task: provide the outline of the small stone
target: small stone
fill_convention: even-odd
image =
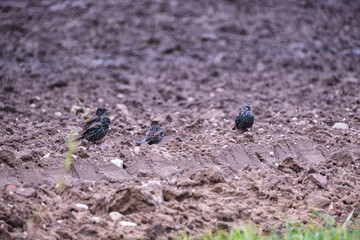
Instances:
[[[98,101],[98,103],[103,103],[104,101],[104,99],[103,98],[99,98]]]
[[[18,189],[17,193],[22,196],[26,197],[27,198],[35,197],[37,196],[37,192],[36,189],[29,187],[31,188],[22,188]]]
[[[299,119],[297,117],[293,117],[292,120],[293,121],[297,121]]]
[[[50,157],[50,153],[48,153],[42,157],[45,159]]]
[[[94,216],[91,218],[93,222],[98,223],[102,220],[100,219],[102,218]]]
[[[111,161],[111,162],[120,168],[123,168],[123,160],[119,159],[120,158],[116,158],[112,160]]]
[[[134,149],[134,152],[137,156],[140,152],[140,147],[136,146]]]
[[[162,187],[161,183],[159,181],[153,180],[149,180],[151,181],[148,181],[147,185],[157,185],[158,187]]]
[[[120,110],[126,115],[129,115],[129,112],[127,106],[123,104],[117,104],[116,107]]]
[[[204,35],[203,33],[201,37],[202,39],[203,40],[210,41],[214,41],[218,39],[217,35],[209,33],[204,33]]]
[[[349,128],[347,124],[340,122],[338,122],[334,124],[333,127],[333,128],[343,130],[349,130]]]
[[[216,88],[216,92],[220,93],[224,92],[224,89],[219,87],[220,88]]]
[[[35,105],[37,104],[34,103],[30,104],[30,106],[31,108],[35,108],[37,106]]]
[[[117,93],[117,98],[124,98],[124,95],[120,93],[118,95]]]
[[[270,156],[273,157],[274,156],[274,152],[269,152]]]
[[[60,112],[56,112],[53,114],[57,117],[61,117],[62,115],[62,113]]]
[[[76,203],[75,206],[76,210],[80,210],[78,211],[83,210],[88,210],[88,206],[84,204],[80,203]]]
[[[123,217],[123,215],[121,213],[113,211],[114,212],[110,212],[109,215],[113,222],[114,220],[114,222],[117,221]]]
[[[137,224],[133,222],[125,221],[120,221],[120,225],[125,226],[123,227],[130,226],[128,227],[133,227],[137,226]]]

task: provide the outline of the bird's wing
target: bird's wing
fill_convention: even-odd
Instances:
[[[86,126],[84,128],[82,132],[82,134],[83,134],[92,130],[98,128],[102,126],[101,122],[98,122],[94,121],[92,122],[88,122],[90,123]]]
[[[84,121],[83,124],[82,124],[84,128],[89,125],[93,122],[97,120],[98,118],[99,117],[95,115],[90,118]]]
[[[153,139],[159,136],[160,134],[161,136],[162,131],[154,131],[156,132],[152,131],[148,131],[148,133],[146,135],[146,141],[149,140]]]

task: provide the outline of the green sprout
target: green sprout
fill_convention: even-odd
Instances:
[[[77,147],[76,134],[72,131],[70,132],[69,132],[66,138],[67,151],[65,152],[64,157],[64,162],[63,167],[64,173],[67,173],[69,171],[72,164],[73,159],[73,155],[75,154]],[[60,191],[64,188],[66,184],[65,183],[64,177],[61,177],[58,182],[57,186],[56,187],[57,190]]]

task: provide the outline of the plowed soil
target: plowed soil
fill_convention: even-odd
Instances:
[[[115,0],[23,1],[1,0],[0,8],[0,239],[165,239],[181,235],[186,232],[196,236],[217,226],[226,229],[250,220],[264,233],[284,229],[284,219],[321,223],[311,209],[329,214],[341,222],[355,209],[354,218],[359,220],[360,194],[360,1],[245,1]],[[79,131],[82,124],[98,107],[106,107],[113,122],[109,134],[98,144],[81,143],[77,148],[70,171],[64,172],[64,156],[67,151],[66,137],[72,131]],[[159,120],[166,136],[160,144],[135,146],[135,141],[143,137],[152,120]],[[247,102],[252,104],[255,122],[251,130],[245,133],[233,130],[235,117]],[[337,129],[332,126],[338,122],[345,123],[350,129]],[[111,162],[116,157],[125,163],[122,169]],[[66,188],[58,189],[60,181],[66,181]]]

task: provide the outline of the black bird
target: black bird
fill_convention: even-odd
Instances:
[[[92,116],[89,120],[85,121],[82,132],[81,131],[80,137],[79,137],[75,140],[78,141],[82,139],[86,139],[89,141],[94,142],[100,140],[108,133],[109,129],[109,125],[111,122],[109,118],[105,117],[105,114],[107,110],[106,108],[97,108],[95,115]]]
[[[94,115],[84,123],[83,130],[84,131],[88,128],[93,124],[96,122],[100,122],[103,117],[104,119],[105,114],[107,110],[106,108],[97,108],[95,115]]]
[[[91,142],[95,142],[100,140],[105,137],[109,130],[109,125],[111,122],[109,118],[104,116],[102,116],[99,121],[92,121],[92,123],[85,126],[82,132],[78,138],[75,140],[78,141],[84,139],[85,139]]]
[[[237,129],[240,129],[244,131],[248,128],[251,128],[254,122],[254,116],[251,110],[251,104],[247,104],[237,117],[236,117],[235,122],[235,126],[233,129],[234,131],[237,127]]]
[[[158,122],[159,121],[152,121],[151,123],[151,127],[147,130],[145,138],[143,140],[137,141],[135,142],[139,145],[142,143],[146,142],[150,145],[160,143],[162,140],[164,135],[163,131]]]

